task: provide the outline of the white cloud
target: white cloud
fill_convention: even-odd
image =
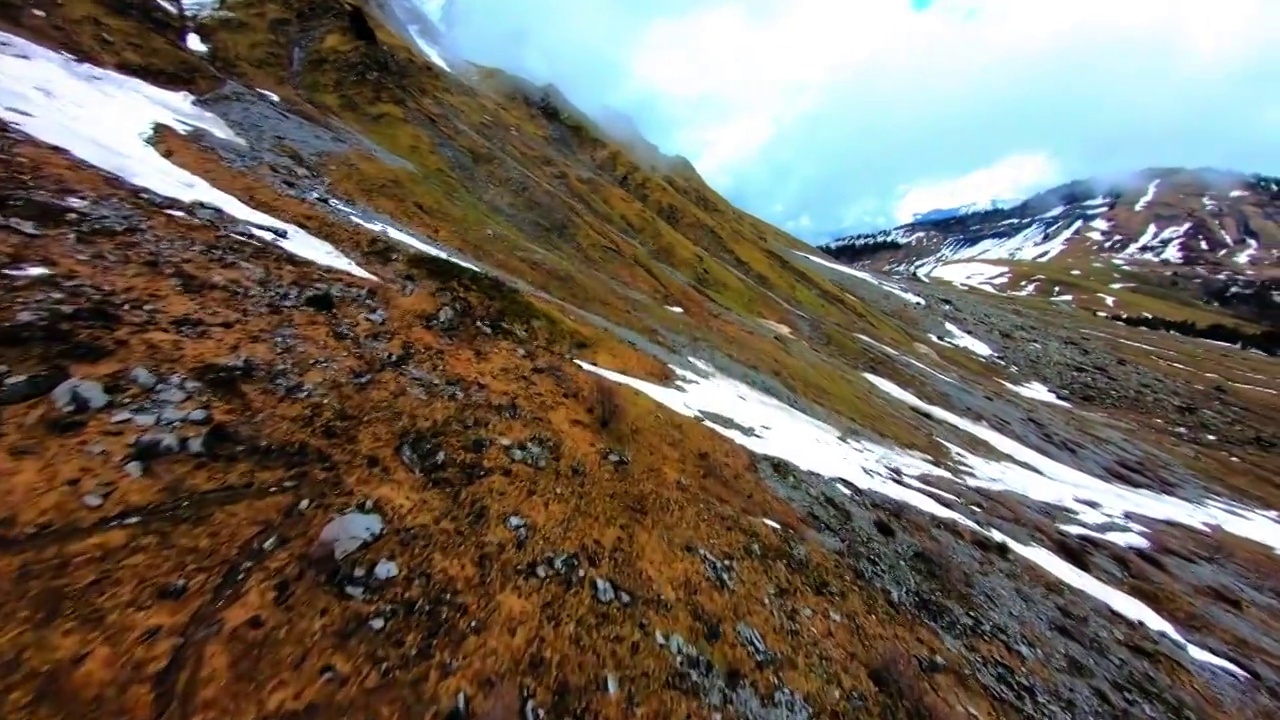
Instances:
[[[555,83],[586,110],[608,105],[630,114],[647,136],[665,150],[690,157],[714,185],[747,209],[779,224],[808,213],[814,237],[856,215],[855,222],[899,213],[903,185],[951,198],[935,187],[941,180],[966,178],[1022,154],[1054,158],[1058,172],[1008,172],[1023,183],[990,181],[1000,190],[1092,174],[1120,174],[1153,165],[1208,165],[1280,172],[1280,98],[1274,91],[1280,48],[1273,35],[1280,26],[1280,3],[1273,0],[1043,0],[937,0],[926,12],[913,12],[909,0],[640,0],[600,3],[593,0],[550,0],[528,4],[497,0],[449,0],[446,15],[451,45],[464,56]],[[771,213],[780,204],[787,216]]]
[[[1018,154],[1005,157],[988,166],[954,178],[936,181],[925,181],[906,189],[895,207],[894,214],[897,223],[907,223],[917,214],[940,208],[952,208],[991,199],[1014,199],[1024,197],[1039,189],[1059,183],[1064,180],[1055,160],[1043,154]]]

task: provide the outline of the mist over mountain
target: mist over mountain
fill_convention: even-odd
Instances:
[[[930,3],[886,2],[841,5],[811,0],[772,0],[612,3],[559,0],[525,4],[491,0],[400,0],[439,14],[448,50],[477,63],[496,66],[560,88],[573,103],[593,116],[608,107],[627,116],[663,153],[686,156],[716,189],[747,210],[806,239],[824,239],[840,229],[870,229],[900,224],[920,213],[998,198],[1025,197],[1073,178],[1117,174],[1148,166],[1210,166],[1273,173],[1280,169],[1280,97],[1270,90],[1280,53],[1270,30],[1280,26],[1280,5],[1260,0],[1229,0],[1221,4],[1089,0],[1048,5],[997,0],[940,0]]]

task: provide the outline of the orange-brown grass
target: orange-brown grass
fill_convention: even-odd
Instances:
[[[67,303],[110,303],[121,319],[84,336],[108,350],[99,360],[72,362],[72,374],[104,379],[120,401],[135,395],[121,376],[134,365],[195,377],[239,354],[266,368],[284,361],[314,385],[310,398],[282,397],[258,376],[209,390],[209,408],[249,449],[209,458],[174,456],[151,462],[144,477],[130,480],[118,470],[131,433],[115,431],[103,412],[79,427],[55,425],[58,414],[45,399],[4,408],[0,455],[10,467],[0,522],[0,572],[20,582],[6,584],[0,646],[16,662],[0,683],[0,705],[7,716],[58,717],[87,706],[112,717],[266,715],[294,712],[385,717],[441,712],[462,691],[483,711],[512,683],[527,688],[543,708],[566,702],[598,717],[709,715],[695,700],[669,688],[673,659],[652,641],[654,628],[699,642],[723,670],[736,669],[765,691],[770,683],[731,635],[737,622],[748,622],[783,658],[779,675],[824,713],[855,689],[877,700],[864,674],[885,642],[939,653],[940,640],[859,588],[841,562],[813,544],[803,567],[795,568],[787,544],[807,544],[803,520],[756,479],[750,455],[693,419],[678,417],[628,388],[608,390],[563,357],[571,335],[441,332],[428,324],[444,288],[498,324],[506,311],[528,312],[514,297],[499,306],[460,277],[422,274],[412,295],[296,261],[279,250],[216,235],[210,227],[135,204],[128,189],[38,144],[22,142],[3,160],[1,193],[28,187],[129,202],[146,217],[147,233],[81,241],[56,225],[39,245],[5,237],[5,261],[40,262],[56,274],[39,280],[4,278],[5,311],[22,306],[49,288],[77,279]],[[354,601],[326,581],[310,552],[322,524],[365,498],[387,519],[388,535],[360,554],[358,563],[392,557],[405,573],[378,600]],[[496,442],[476,458],[491,474],[468,484],[457,465],[418,478],[396,456],[399,439],[414,432],[436,433],[446,457],[465,465],[471,438],[546,438],[555,452],[546,470],[508,462]],[[160,143],[173,159],[289,221],[331,238],[344,228],[217,165],[184,138],[165,136]],[[579,552],[590,578],[606,577],[635,598],[629,607],[600,605],[585,586],[533,580],[524,568],[560,550]],[[320,285],[369,290],[386,305],[387,321],[374,327],[346,294],[331,313],[278,307],[264,298],[276,291]],[[415,346],[414,364],[465,389],[462,401],[410,392],[403,374],[378,367],[362,341],[376,336],[395,350]],[[802,642],[762,600],[765,587],[776,588],[775,602],[816,611]],[[56,344],[0,347],[3,362],[25,373],[60,351]],[[737,561],[735,590],[717,588],[689,546]],[[637,351],[599,341],[594,345],[629,372],[646,375],[662,368]],[[367,268],[381,273],[380,237],[352,228],[342,245],[362,250]],[[513,513],[526,518],[534,533],[520,548],[503,522]],[[614,429],[626,432],[628,465],[609,461]],[[947,693],[980,695],[960,674],[940,680]],[[604,671],[616,672],[625,695],[615,699],[600,691]],[[179,333],[172,321],[193,315],[207,321],[197,333]],[[164,599],[160,591],[180,577],[189,584],[182,598]],[[107,496],[103,509],[85,508],[79,497],[92,489]],[[714,645],[699,639],[713,620],[727,636]],[[280,352],[272,342],[282,328],[291,328],[294,346]],[[433,610],[420,617],[395,609],[420,600]],[[371,370],[371,381],[356,387],[346,378]],[[381,633],[368,628],[372,616],[389,618]],[[94,442],[106,445],[105,456],[84,453]],[[788,529],[776,532],[758,519],[772,518]],[[830,622],[827,610],[858,622]]]

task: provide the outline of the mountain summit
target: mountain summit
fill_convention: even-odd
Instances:
[[[1006,200],[992,199],[987,201],[975,202],[951,208],[942,208],[930,210],[922,213],[916,213],[913,217],[913,223],[922,223],[943,220],[963,215],[971,214],[1012,207],[1020,204],[1021,200]]]

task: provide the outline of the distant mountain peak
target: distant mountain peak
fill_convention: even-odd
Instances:
[[[841,261],[864,263],[887,270],[928,273],[950,262],[982,260],[1020,262],[1047,262],[1062,254],[1108,256],[1122,262],[1218,268],[1223,271],[1250,273],[1280,260],[1280,200],[1273,189],[1279,185],[1274,178],[1212,169],[1157,168],[1143,170],[1121,178],[1095,178],[1070,182],[1017,202],[993,201],[918,214],[913,221],[892,229],[837,238],[821,249]]]
[[[963,215],[985,212],[1013,207],[1021,203],[1022,199],[991,199],[982,201],[974,202],[951,208],[939,208],[920,213],[914,214],[912,222],[919,223],[947,219]]]

